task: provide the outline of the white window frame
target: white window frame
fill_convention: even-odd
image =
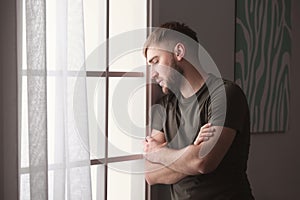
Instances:
[[[141,77],[146,76],[146,79],[148,79],[149,69],[147,68],[146,74],[139,72],[112,71],[109,71],[109,67],[106,65],[106,71],[86,71],[87,80],[90,77],[105,77],[106,83],[106,98],[105,105],[106,110],[105,131],[106,137],[107,139],[109,134],[108,127],[108,107],[109,99],[108,101],[109,89],[109,78],[114,77]],[[105,179],[104,200],[108,200],[107,194],[107,190],[108,168],[107,164],[115,162],[120,162],[141,159],[143,158],[142,154],[131,155],[115,157],[108,157],[108,145],[106,140],[105,151],[105,157],[97,159],[91,159],[91,166],[99,165],[103,165],[105,168]],[[26,76],[26,72],[22,71],[22,67],[19,66],[22,65],[22,33],[23,29],[22,14],[22,7],[24,0],[17,0],[17,37],[18,49],[17,47],[19,76]],[[147,86],[146,97],[146,121],[149,125],[148,111],[149,112],[151,105],[151,86]],[[145,0],[147,5],[147,27],[152,27],[152,0]],[[106,16],[106,39],[109,39],[109,1],[111,0],[106,0],[106,6],[107,11]],[[145,187],[145,199],[150,200],[151,198],[150,186],[146,182]],[[19,159],[19,169],[21,174],[25,174],[28,173],[28,169],[20,167],[21,159],[20,157],[21,153],[21,147],[18,151]],[[21,120],[18,121],[19,132],[18,136],[19,148],[21,145]],[[150,130],[146,130],[146,135],[150,135]],[[18,94],[19,98],[21,98],[21,92],[19,89]],[[106,51],[109,52],[108,45]],[[19,188],[20,186],[20,176],[19,178]],[[108,54],[107,56],[107,62],[108,64]],[[17,108],[21,108],[20,104]],[[20,87],[21,83],[18,83]],[[19,100],[19,105],[21,102]]]

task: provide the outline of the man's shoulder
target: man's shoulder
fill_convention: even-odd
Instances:
[[[227,96],[236,97],[234,96],[239,96],[241,98],[246,98],[244,92],[239,85],[232,81],[228,80],[224,80],[224,84],[226,93]]]
[[[170,94],[166,94],[161,97],[157,102],[157,104],[159,104],[165,107],[169,104],[175,103],[176,99],[177,101],[175,94],[171,93]]]
[[[224,85],[229,88],[240,90],[241,90],[240,86],[238,84],[233,81],[227,79],[223,79]]]
[[[208,87],[211,87],[211,91],[216,90],[216,91],[220,91],[220,89],[225,91],[227,95],[228,94],[240,95],[244,96],[244,93],[240,86],[234,82],[230,80],[214,76],[212,76],[209,83]]]

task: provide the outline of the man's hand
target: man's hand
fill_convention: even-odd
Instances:
[[[209,140],[209,138],[213,136],[215,131],[216,131],[214,127],[210,124],[212,123],[208,123],[201,127],[201,128],[199,132],[197,137],[194,142],[194,145],[198,145],[203,142]]]
[[[175,149],[167,148],[165,142],[164,133],[156,130],[156,134],[152,134],[152,138],[147,138],[150,140],[144,142],[145,157],[148,163],[154,163],[161,164],[158,166],[166,166],[162,169],[170,169],[178,174],[185,175],[206,174],[211,172],[216,169],[219,164],[224,157],[233,141],[235,137],[236,131],[230,128],[219,126],[213,126],[210,124],[205,124],[200,130],[194,144],[189,145],[181,149]],[[158,183],[162,181],[154,181],[158,178],[152,179],[151,177],[154,177],[153,173],[150,175],[151,183]],[[171,180],[178,180],[177,178]]]
[[[152,162],[159,163],[160,151],[161,150],[167,145],[167,142],[164,141],[164,142],[161,141],[156,139],[155,137],[147,136],[144,142],[144,149],[145,155],[144,155],[146,159]],[[213,136],[215,131],[215,128],[210,124],[212,123],[208,123],[201,127],[197,137],[194,142],[194,145],[198,145],[203,142],[209,140],[209,138]]]
[[[167,144],[166,142],[162,143],[158,141],[154,138],[150,136],[147,136],[144,142],[144,152],[147,153],[153,153],[159,151],[159,149],[163,147]]]
[[[150,161],[155,162],[156,162],[155,159],[158,152],[159,154],[160,149],[166,146],[167,142],[165,142],[163,143],[158,141],[154,138],[150,136],[147,136],[144,142],[144,146],[145,158]]]

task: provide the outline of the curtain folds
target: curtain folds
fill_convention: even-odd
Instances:
[[[28,0],[26,3],[26,17],[27,21],[26,25],[27,45],[26,53],[27,52],[27,80],[28,112],[28,133],[31,133],[28,135],[29,157],[30,189],[30,193],[31,199],[47,199],[48,193],[48,178],[47,139],[47,110],[46,67],[46,35],[45,2],[43,1],[35,2],[37,1]]]
[[[27,94],[27,104],[22,101],[22,106],[28,106],[27,111],[21,116],[27,116],[28,136],[28,142],[20,144],[28,147],[28,161],[25,156],[21,158],[21,163],[27,163],[29,176],[28,183],[21,186],[21,199],[30,199],[34,200],[41,199],[82,199],[86,200],[91,199],[91,185],[88,122],[86,86],[85,55],[83,8],[82,0],[74,0],[70,1],[64,0],[39,0],[25,0],[26,32],[26,51],[27,67],[26,71],[27,81],[22,83],[27,85]]]

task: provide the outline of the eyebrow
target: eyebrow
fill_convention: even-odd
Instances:
[[[157,58],[157,56],[153,56],[148,62],[148,63],[152,63],[153,59]]]

